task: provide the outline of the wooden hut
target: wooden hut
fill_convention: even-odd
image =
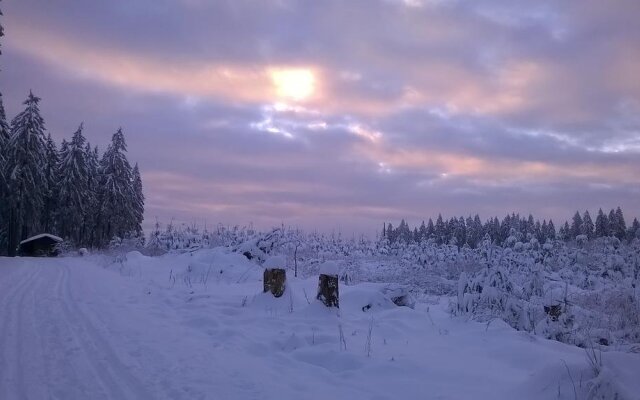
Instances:
[[[46,233],[43,233],[24,240],[20,242],[18,252],[20,256],[35,257],[50,257],[58,255],[57,245],[63,241],[63,239],[54,235]]]

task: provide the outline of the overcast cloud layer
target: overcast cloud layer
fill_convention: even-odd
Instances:
[[[68,137],[83,120],[89,140],[103,148],[119,125],[125,129],[131,160],[140,162],[147,197],[146,224],[161,220],[269,226],[282,223],[326,230],[369,232],[404,216],[413,223],[441,212],[448,216],[480,213],[483,217],[516,212],[563,220],[578,209],[624,207],[628,218],[640,214],[640,3],[636,0],[525,1],[371,0],[350,1],[64,0],[4,0],[3,6],[5,33],[0,78],[5,105],[11,118],[30,89],[43,98],[41,106],[49,130],[57,140]]]

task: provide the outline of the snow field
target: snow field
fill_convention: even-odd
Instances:
[[[438,398],[447,399],[574,399],[574,393],[584,397],[599,383],[598,393],[618,393],[626,399],[639,399],[640,388],[635,371],[640,371],[640,355],[614,352],[603,353],[603,369],[596,381],[583,349],[516,331],[498,319],[488,324],[450,317],[448,297],[418,303],[415,309],[395,306],[381,291],[387,285],[370,283],[340,287],[340,310],[325,308],[316,298],[317,277],[295,280],[289,270],[286,294],[277,299],[262,293],[262,267],[238,254],[220,248],[152,258],[133,252],[116,260],[99,254],[81,258],[37,259],[0,259],[0,304],[4,310],[0,332],[2,359],[0,367],[0,398],[119,399],[412,399]]]

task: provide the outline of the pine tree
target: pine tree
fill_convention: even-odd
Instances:
[[[6,117],[1,94],[0,92],[0,204],[7,204],[8,189],[5,177],[7,149],[10,135],[9,134],[10,131],[6,121]],[[0,256],[5,255],[7,248],[7,227],[8,211],[7,207],[0,207]],[[0,34],[1,32],[1,25],[0,27]]]
[[[634,218],[634,219],[628,230],[627,235],[627,240],[631,241],[636,238],[640,238],[640,223],[637,218]]]
[[[608,236],[616,236],[617,228],[617,217],[614,209],[611,209],[608,216],[608,220],[609,224],[608,225]]]
[[[549,222],[547,226],[547,239],[555,240],[557,236],[557,234],[555,226],[552,220],[549,220]]]
[[[615,212],[615,217],[616,221],[614,229],[615,229],[614,234],[618,239],[622,240],[626,237],[626,233],[627,229],[626,224],[621,207],[617,207],[617,208]]]
[[[432,219],[430,217],[427,224],[427,238],[430,239],[434,238],[435,236],[435,227]]]
[[[447,240],[445,223],[444,222],[441,214],[439,214],[435,225],[434,232],[436,239],[438,244],[441,244],[446,243]]]
[[[44,198],[44,205],[41,223],[42,228],[44,232],[55,233],[55,220],[54,215],[57,205],[57,200],[58,176],[57,172],[59,161],[59,154],[55,143],[49,134],[47,137],[45,144],[46,150],[46,157],[44,169],[45,177],[47,184],[47,189]]]
[[[421,225],[420,225],[418,233],[419,239],[419,241],[427,240],[428,237],[427,228],[424,221],[422,221]]]
[[[577,210],[573,218],[569,233],[570,235],[570,239],[572,240],[576,238],[577,236],[582,234],[582,229],[583,221],[581,216],[579,212]]]
[[[44,199],[48,189],[48,184],[45,172],[46,163],[46,143],[44,121],[40,114],[38,103],[41,99],[30,93],[24,104],[26,108],[11,121],[11,135],[8,142],[5,169],[5,175],[9,189],[7,199],[7,204],[9,209],[8,226],[8,254],[14,257],[19,240],[40,229],[40,224]]]
[[[84,153],[87,164],[87,186],[88,190],[87,195],[87,202],[89,210],[98,210],[99,208],[98,194],[99,190],[99,152],[97,147],[92,148],[89,142],[87,142]],[[97,228],[99,213],[89,212],[85,218],[85,224],[86,228],[83,241],[85,246],[97,246],[99,245],[98,241],[99,233]]]
[[[595,228],[592,220],[588,211],[589,210],[586,210],[583,216],[582,221],[582,226],[581,233],[591,239],[594,237],[595,232]]]
[[[477,231],[476,231],[473,218],[469,215],[465,220],[466,232],[466,242],[470,247],[475,248],[477,242],[476,241]]]
[[[395,242],[395,236],[393,227],[391,223],[390,222],[387,226],[387,230],[386,235],[387,240],[391,243]]]
[[[559,235],[560,239],[566,242],[572,239],[571,237],[572,233],[571,234],[571,229],[567,221],[565,221],[564,225],[560,228],[559,233]],[[575,238],[576,237],[572,238],[575,239]]]
[[[125,155],[126,145],[122,128],[113,135],[111,143],[104,154],[100,162],[99,208],[100,214],[97,228],[100,232],[99,245],[104,245],[115,237],[123,237],[135,229],[135,216],[133,210],[132,169]]]
[[[595,237],[605,237],[609,235],[609,224],[608,217],[600,207],[598,214],[596,218],[595,229]]]
[[[138,164],[136,163],[133,169],[132,175],[133,175],[132,183],[133,187],[133,200],[134,224],[133,231],[135,231],[137,235],[142,235],[142,224],[144,216],[144,198],[142,182],[141,176],[139,170]]]
[[[84,237],[84,229],[86,225],[86,218],[90,212],[88,168],[85,147],[86,140],[83,135],[83,127],[82,123],[73,135],[71,142],[63,146],[59,168],[60,181],[58,195],[60,206],[57,211],[57,217],[60,235],[78,245],[83,245],[87,242]]]

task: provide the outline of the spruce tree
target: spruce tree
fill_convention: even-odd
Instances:
[[[636,238],[640,238],[640,223],[637,218],[634,218],[634,219],[628,230],[627,234],[627,238],[630,242],[631,241]]]
[[[595,237],[605,237],[609,235],[609,223],[608,218],[601,208],[600,208],[597,215],[595,225]]]
[[[61,179],[59,183],[58,197],[60,206],[57,211],[57,217],[60,235],[78,245],[83,245],[87,242],[83,236],[86,223],[86,219],[90,212],[88,168],[85,150],[86,140],[83,135],[83,125],[81,124],[72,137],[71,142],[63,146],[59,168],[59,175]]]
[[[555,240],[557,236],[557,234],[555,226],[552,220],[549,220],[549,222],[547,226],[547,239]]]
[[[608,220],[609,224],[608,225],[608,236],[616,236],[617,228],[617,217],[614,209],[611,209],[608,216]]]
[[[595,229],[593,222],[588,211],[589,210],[586,210],[583,216],[582,221],[582,226],[581,233],[591,239],[594,237]]]
[[[391,243],[395,242],[395,237],[394,230],[391,222],[387,226],[387,230],[386,234],[387,240]]]
[[[48,190],[48,181],[45,173],[46,163],[46,143],[44,121],[40,114],[39,105],[40,98],[30,93],[24,104],[26,108],[11,121],[11,135],[8,142],[6,154],[5,175],[8,187],[7,205],[9,210],[8,223],[8,254],[14,257],[19,241],[40,229],[40,224],[45,195]]]
[[[97,147],[93,148],[88,141],[85,147],[85,159],[87,163],[87,187],[88,189],[86,201],[90,210],[98,210],[99,208],[98,196],[99,186],[99,152]],[[87,246],[97,246],[99,234],[97,227],[99,213],[89,212],[85,218],[85,232],[83,235],[83,244]]]
[[[627,229],[626,224],[621,207],[617,207],[616,211],[615,212],[615,217],[616,221],[614,229],[615,229],[614,234],[618,239],[622,240],[626,237]]]
[[[8,150],[9,134],[10,131],[6,121],[6,117],[1,94],[0,92],[0,204],[7,204],[8,189],[5,177],[7,148]],[[8,207],[0,207],[0,256],[6,254],[7,246],[7,231]]]
[[[45,144],[45,154],[46,156],[44,170],[47,186],[43,201],[44,201],[44,205],[41,222],[42,231],[50,233],[55,233],[55,219],[54,215],[57,207],[58,170],[59,158],[59,154],[55,143],[49,134],[47,137]]]
[[[429,218],[427,225],[427,238],[430,239],[434,238],[435,236],[435,227],[432,218]]]
[[[446,227],[441,214],[439,214],[436,221],[434,229],[434,233],[436,238],[437,244],[442,244],[447,242],[447,238]]]
[[[142,224],[144,216],[144,198],[142,182],[141,176],[139,170],[138,164],[136,163],[133,169],[132,176],[133,174],[133,179],[132,183],[133,187],[133,201],[134,225],[133,229],[138,235],[142,235]]]
[[[113,135],[111,143],[105,152],[100,162],[99,208],[100,212],[100,218],[98,222],[98,228],[100,232],[99,245],[105,245],[115,237],[123,237],[133,230],[135,218],[133,210],[132,169],[125,155],[127,145],[121,128]]]
[[[577,236],[582,234],[582,229],[583,221],[581,216],[579,212],[577,210],[573,218],[569,233],[570,235],[570,239],[572,240],[576,238]]]

